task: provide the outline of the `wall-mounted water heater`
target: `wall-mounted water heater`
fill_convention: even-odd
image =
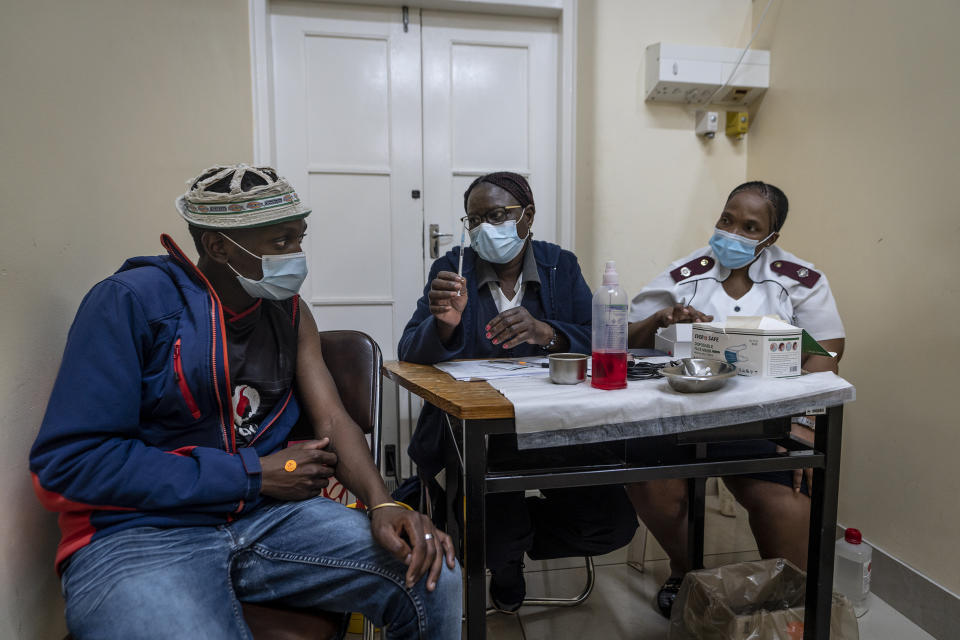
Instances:
[[[646,100],[652,102],[710,104],[730,106],[742,106],[750,104],[762,95],[769,86],[770,52],[760,50],[747,50],[738,67],[737,62],[744,50],[737,48],[694,46],[657,43],[647,47],[645,78]]]

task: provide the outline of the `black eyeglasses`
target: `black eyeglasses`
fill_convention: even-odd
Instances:
[[[480,215],[470,215],[460,218],[461,222],[466,224],[468,229],[472,229],[484,222],[496,225],[505,222],[509,217],[508,210],[517,208],[524,209],[523,205],[512,205],[510,206],[496,207]]]

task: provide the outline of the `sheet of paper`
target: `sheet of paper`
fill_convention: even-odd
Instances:
[[[485,360],[461,360],[438,363],[433,365],[459,381],[474,380],[488,380],[513,377],[538,376],[547,376],[550,370],[544,365],[548,363],[546,357],[532,357],[528,358],[497,359]]]

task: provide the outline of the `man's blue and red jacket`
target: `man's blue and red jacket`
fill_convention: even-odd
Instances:
[[[35,490],[45,507],[58,512],[62,536],[56,559],[58,571],[70,555],[95,539],[123,529],[140,526],[166,527],[222,524],[257,507],[260,500],[260,457],[282,448],[300,412],[292,389],[265,420],[250,446],[237,448],[234,434],[231,390],[222,305],[207,280],[167,235],[161,239],[169,255],[129,259],[114,275],[96,285],[83,300],[69,333],[65,352],[40,431],[29,456]]]

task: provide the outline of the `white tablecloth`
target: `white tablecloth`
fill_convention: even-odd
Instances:
[[[830,371],[783,379],[735,376],[720,390],[706,393],[687,394],[674,391],[664,379],[629,381],[627,389],[608,391],[591,388],[589,381],[576,385],[555,385],[548,378],[533,377],[492,380],[491,384],[508,398],[514,406],[519,446],[525,448],[670,434],[796,414],[813,408],[838,405],[855,399],[855,388],[848,382]]]

